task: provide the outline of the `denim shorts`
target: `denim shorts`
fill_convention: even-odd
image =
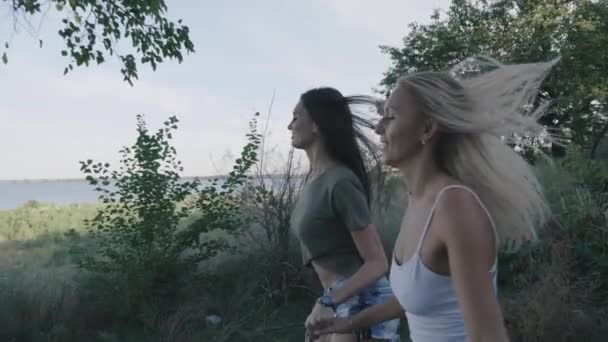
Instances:
[[[348,318],[353,316],[365,309],[371,306],[383,303],[393,294],[387,277],[382,277],[373,285],[365,289],[360,293],[350,298],[346,301],[338,305],[336,309],[336,317]],[[370,338],[390,341],[391,342],[399,342],[400,340],[398,329],[399,327],[399,318],[394,320],[386,321],[372,326],[359,332],[364,338]],[[326,290],[326,294],[330,294],[332,290],[338,289],[344,286],[349,278],[341,278],[336,281]]]

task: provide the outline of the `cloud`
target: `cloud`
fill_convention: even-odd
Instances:
[[[364,0],[329,0],[338,21],[342,25],[358,29],[369,34],[372,34],[381,40],[381,44],[398,44],[408,31],[408,25],[413,22],[426,22],[435,8],[448,8],[452,0],[419,0],[415,1],[393,0],[372,1]]]
[[[122,106],[144,108],[153,108],[157,111],[169,113],[176,112],[188,112],[192,110],[195,98],[174,85],[158,83],[146,80],[140,80],[135,87],[131,87],[125,82],[118,82],[116,72],[100,72],[68,78],[56,79],[52,83],[53,93],[69,103],[97,100],[112,100],[112,106]],[[210,96],[207,100],[213,102],[214,99]]]
[[[0,171],[0,179],[47,178],[83,177],[78,169],[78,161],[90,158],[101,161],[108,161],[115,165],[118,158],[118,151],[122,146],[133,144],[135,135],[135,114],[143,113],[151,130],[155,130],[171,115],[177,115],[181,122],[175,136],[174,144],[186,168],[186,174],[204,175],[214,173],[214,167],[208,162],[211,155],[215,160],[228,150],[237,151],[243,144],[251,109],[242,103],[241,98],[216,93],[200,84],[190,85],[186,82],[167,81],[167,74],[158,73],[141,80],[133,87],[121,82],[115,69],[101,66],[90,69],[81,69],[65,77],[55,71],[54,66],[30,62],[31,58],[24,57],[3,71],[4,77],[0,89],[5,99],[0,105],[0,116],[5,122],[0,128],[0,144],[9,147],[3,156],[3,167]],[[224,170],[224,165],[219,160],[215,165]]]
[[[273,89],[278,90],[270,126],[269,145],[284,151],[288,148],[289,134],[286,127],[299,94],[308,88],[321,85],[335,86],[345,93],[368,93],[377,83],[386,67],[387,59],[378,49],[378,44],[397,44],[407,31],[407,23],[426,20],[437,4],[446,5],[448,0],[420,1],[386,0],[379,1],[341,0],[319,0],[300,4],[275,0],[260,6],[238,7],[220,2],[209,7],[193,1],[174,6],[173,10],[191,26],[198,53],[187,56],[183,64],[164,63],[155,73],[141,66],[139,79],[133,88],[121,81],[120,66],[114,59],[98,66],[78,69],[64,77],[62,72],[67,60],[59,54],[65,43],[56,35],[59,18],[51,17],[40,34],[44,41],[44,49],[37,48],[37,40],[22,34],[11,47],[8,68],[0,68],[0,93],[4,94],[0,106],[0,116],[5,122],[0,128],[0,145],[11,147],[4,157],[0,178],[47,178],[80,176],[77,161],[86,158],[114,161],[119,147],[133,143],[135,134],[135,115],[143,112],[151,129],[157,129],[169,115],[178,115],[180,123],[174,142],[188,174],[205,175],[232,166],[221,162],[227,152],[237,155],[244,144],[249,120],[256,109],[265,114]],[[211,156],[217,165],[209,163]],[[191,11],[201,6],[201,11]]]

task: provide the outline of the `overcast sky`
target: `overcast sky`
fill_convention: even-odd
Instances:
[[[390,62],[377,47],[382,44],[399,45],[411,22],[427,22],[434,8],[447,8],[450,0],[314,0],[303,2],[274,0],[244,1],[168,1],[170,18],[183,20],[189,27],[197,53],[186,56],[182,64],[172,62],[161,64],[155,73],[147,67],[140,67],[140,80],[132,87],[122,81],[119,65],[115,62],[78,69],[64,77],[63,70],[67,62],[60,54],[63,45],[57,34],[61,17],[56,13],[48,14],[35,36],[22,31],[14,35],[7,3],[0,4],[0,43],[10,39],[9,65],[0,67],[0,179],[82,178],[77,161],[88,159],[116,164],[119,149],[134,142],[137,113],[144,113],[151,129],[157,129],[168,116],[176,114],[180,122],[174,142],[185,169],[184,175],[204,176],[226,171],[231,166],[230,157],[238,154],[245,141],[249,120],[256,110],[266,114],[274,90],[276,94],[269,129],[268,144],[283,153],[289,148],[289,135],[286,129],[292,110],[300,94],[310,88],[324,85],[336,87],[344,93],[372,93]],[[38,38],[44,41],[43,48],[38,48]]]

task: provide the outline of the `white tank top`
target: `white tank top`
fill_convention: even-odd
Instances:
[[[441,190],[437,195],[426,222],[415,253],[410,259],[399,265],[393,253],[390,282],[393,293],[405,311],[410,332],[410,337],[413,342],[464,342],[468,340],[462,315],[456,294],[449,276],[440,275],[427,268],[422,261],[420,255],[420,250],[428,229],[439,199],[443,192],[452,188],[460,188],[471,192],[488,215],[496,238],[496,227],[487,209],[476,194],[469,188],[458,185],[452,185]],[[493,279],[495,294],[496,292],[496,283],[497,267],[496,260],[490,272]]]

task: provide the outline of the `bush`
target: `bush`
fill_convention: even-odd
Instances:
[[[561,162],[561,164],[575,180],[579,185],[583,185],[590,191],[606,200],[608,195],[608,160],[593,159],[589,158],[589,152],[575,145],[569,148],[565,158]]]
[[[209,258],[226,249],[228,245],[224,237],[212,238],[201,235],[217,230],[235,232],[242,224],[235,195],[236,189],[246,181],[246,173],[256,160],[256,151],[259,144],[255,118],[251,122],[251,131],[248,135],[249,142],[245,147],[230,174],[220,183],[220,179],[216,179],[203,188],[200,180],[184,181],[178,175],[183,169],[170,142],[178,120],[172,116],[156,134],[149,132],[142,116],[138,116],[137,132],[138,136],[135,145],[121,149],[121,167],[111,172],[109,163],[81,162],[81,170],[88,175],[87,179],[100,194],[103,205],[94,218],[85,221],[87,228],[97,241],[98,248],[95,252],[75,250],[79,267],[111,280],[107,288],[110,292],[123,298],[127,314],[138,313],[151,305],[159,309],[165,306],[154,301],[169,302],[175,297],[175,292],[200,262]],[[196,212],[196,219],[185,226],[180,224]]]
[[[606,320],[608,316],[608,280],[604,276],[608,271],[608,224],[606,214],[607,203],[605,190],[601,190],[603,179],[608,179],[605,166],[586,158],[580,149],[572,148],[564,159],[548,163],[537,163],[536,167],[555,219],[540,230],[538,243],[526,246],[518,254],[504,254],[500,256],[499,275],[499,284],[500,295],[509,329],[513,341],[605,341],[608,331]]]

